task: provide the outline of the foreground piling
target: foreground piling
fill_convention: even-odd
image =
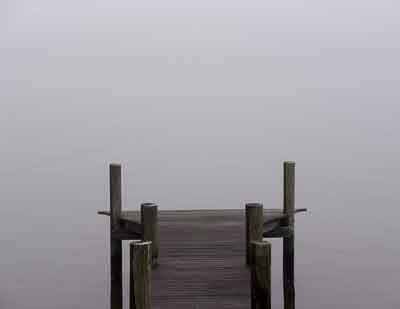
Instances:
[[[271,309],[271,247],[270,243],[263,241],[252,241],[251,244],[251,250],[253,253],[253,262],[251,266],[251,309]]]
[[[131,270],[130,283],[130,309],[151,309],[151,278],[152,260],[151,251],[152,243],[148,241],[146,242],[132,242],[130,245],[130,266]]]

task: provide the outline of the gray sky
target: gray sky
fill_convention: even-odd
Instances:
[[[1,147],[5,164],[1,168],[18,186],[17,191],[26,191],[33,187],[27,183],[46,171],[71,173],[73,165],[82,173],[92,165],[104,172],[108,161],[121,161],[126,164],[134,184],[142,186],[135,195],[150,198],[148,190],[158,197],[184,208],[183,200],[203,197],[206,204],[214,201],[229,202],[250,198],[261,199],[269,193],[267,185],[279,180],[282,159],[297,160],[304,177],[318,177],[349,180],[353,177],[370,175],[369,167],[381,170],[387,178],[398,164],[399,105],[400,35],[399,4],[395,1],[298,1],[273,3],[261,1],[65,1],[2,1],[0,65]],[[321,180],[311,185],[317,190]],[[352,184],[339,181],[347,187]]]
[[[37,299],[38,308],[54,308],[35,287],[35,276],[25,275],[35,269],[48,269],[48,285],[57,273],[57,261],[70,261],[64,267],[68,270],[67,289],[53,292],[66,301],[80,292],[75,289],[75,266],[86,263],[93,290],[87,293],[87,304],[104,292],[104,287],[95,284],[106,275],[95,272],[105,265],[106,224],[94,214],[96,210],[108,208],[108,161],[123,162],[124,207],[134,209],[143,201],[157,201],[162,208],[239,208],[249,201],[261,201],[269,208],[281,206],[282,160],[297,161],[297,206],[312,209],[307,219],[299,219],[303,244],[326,253],[325,260],[313,260],[315,273],[322,274],[327,264],[338,263],[356,275],[348,283],[357,286],[367,273],[391,275],[391,270],[373,269],[374,261],[379,260],[385,265],[396,265],[400,254],[397,248],[385,247],[384,240],[398,234],[398,196],[400,113],[400,2],[387,0],[289,1],[184,1],[2,0],[0,4],[0,145],[2,162],[0,166],[1,240],[9,249],[0,258],[7,284],[0,293],[0,308],[31,308],[29,297]],[[73,250],[85,238],[94,240],[92,251],[82,257]],[[348,304],[345,287],[337,283],[337,294],[331,296]],[[304,294],[316,295],[310,287],[319,287],[320,280],[306,285]],[[339,249],[347,237],[349,244],[346,259]],[[27,248],[19,245],[32,236],[38,241]],[[300,253],[298,263],[306,270],[312,268]],[[324,231],[329,243],[321,244],[316,231]],[[365,268],[357,268],[359,254],[363,254]],[[382,287],[376,304],[389,292]],[[92,258],[104,256],[92,267]],[[16,221],[24,224],[14,233]],[[370,308],[374,308],[374,300],[369,299]],[[356,251],[350,241],[358,244]]]

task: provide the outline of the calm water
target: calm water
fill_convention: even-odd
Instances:
[[[9,160],[3,167],[0,238],[3,250],[1,256],[0,309],[107,308],[109,288],[108,233],[108,219],[96,215],[96,210],[108,208],[107,166],[104,160],[77,150],[64,157],[62,150],[55,147],[47,157],[26,156],[26,161]],[[384,304],[384,308],[399,308],[398,283],[400,249],[396,241],[399,233],[395,167],[382,162],[373,167],[360,164],[360,160],[350,159],[347,168],[341,164],[332,168],[330,161],[307,160],[303,158],[297,162],[297,207],[309,207],[309,213],[297,216],[296,271],[297,300],[299,308],[371,308]],[[265,160],[242,161],[235,155],[223,160],[211,159],[212,146],[202,153],[182,147],[193,157],[186,163],[165,155],[162,151],[150,151],[151,157],[139,163],[132,148],[131,155],[125,154],[127,163],[124,172],[124,208],[135,209],[140,201],[156,200],[162,208],[197,208],[224,207],[241,208],[248,200],[262,200],[267,207],[281,207],[281,161],[268,159],[268,151],[263,144],[254,156],[258,158],[265,152]],[[273,240],[273,302],[277,309],[281,303],[281,242]]]
[[[297,217],[296,264],[297,303],[299,309],[353,309],[400,308],[399,190],[400,72],[400,2],[391,1],[340,0],[333,2],[307,0],[296,3],[255,1],[180,1],[149,2],[94,0],[82,1],[17,0],[0,2],[0,253],[0,309],[108,309],[108,220],[95,214],[97,210],[108,208],[108,163],[115,160],[123,163],[124,208],[135,209],[142,201],[156,201],[162,209],[211,208],[242,208],[248,201],[262,201],[266,207],[282,207],[282,160],[297,161],[297,207],[307,207],[310,211]],[[273,308],[281,305],[281,243],[273,240]]]

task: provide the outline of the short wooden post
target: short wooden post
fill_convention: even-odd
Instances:
[[[263,227],[263,205],[259,203],[247,203],[246,206],[246,264],[251,265],[252,258],[251,241],[262,241]]]
[[[283,242],[283,281],[284,303],[284,309],[295,309],[295,297],[294,274],[294,262],[295,250],[294,241],[295,237],[294,228],[295,195],[295,162],[284,162],[284,211],[286,214],[290,214],[287,219],[283,220],[282,225],[291,228],[293,232],[290,237],[284,237]]]
[[[141,223],[143,227],[143,241],[152,241],[152,266],[155,267],[157,266],[159,254],[159,238],[158,215],[158,206],[153,203],[145,203],[141,205]]]
[[[110,278],[111,282],[110,305],[110,309],[122,309],[122,303],[123,299],[122,290],[122,240],[114,238],[113,232],[119,229],[120,225],[121,207],[121,168],[120,164],[114,164],[110,164]]]
[[[129,288],[130,292],[129,295],[130,307],[131,309],[136,308],[135,302],[134,283],[134,270],[133,263],[134,249],[133,247],[134,243],[139,243],[143,241],[139,240],[132,240],[130,244],[130,256],[129,254],[130,262],[129,272],[130,278],[130,284]]]
[[[256,242],[252,241],[251,244],[251,249],[253,253],[253,263],[251,266],[251,309],[271,309],[271,246],[269,242],[262,241],[260,242]]]
[[[151,259],[152,261],[151,252],[151,241],[145,242],[132,242],[130,245],[130,266],[131,270],[130,283],[130,309],[151,309]]]

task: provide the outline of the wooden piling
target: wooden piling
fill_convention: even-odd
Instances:
[[[129,274],[130,278],[129,293],[129,308],[132,309],[136,308],[135,302],[134,283],[134,272],[133,261],[134,251],[133,244],[136,243],[143,242],[140,240],[132,240],[130,244],[130,253],[129,257],[130,261],[129,266]]]
[[[113,232],[117,231],[120,227],[121,205],[121,166],[114,163],[110,165],[110,236],[110,281],[111,279],[110,306],[111,309],[122,309],[122,303],[123,299],[122,290],[122,242],[120,239],[114,238]]]
[[[130,283],[130,309],[151,309],[151,267],[152,260],[151,241],[145,242],[132,242],[130,245],[130,266],[131,270]]]
[[[271,309],[271,246],[269,242],[263,241],[252,241],[251,244],[251,250],[253,253],[253,262],[251,266],[251,309]]]
[[[246,206],[246,264],[251,265],[252,258],[251,241],[262,241],[263,227],[263,205],[259,203],[247,203]]]
[[[284,162],[284,213],[290,214],[288,217],[282,220],[282,226],[287,227],[293,231],[291,235],[283,238],[283,282],[284,304],[284,309],[295,309],[295,297],[294,274],[294,259],[295,253],[294,241],[295,237],[294,226],[295,197],[295,162]]]
[[[141,206],[141,223],[143,227],[143,241],[152,241],[152,267],[156,267],[158,263],[159,251],[159,238],[158,215],[158,206],[153,203],[143,203]]]

